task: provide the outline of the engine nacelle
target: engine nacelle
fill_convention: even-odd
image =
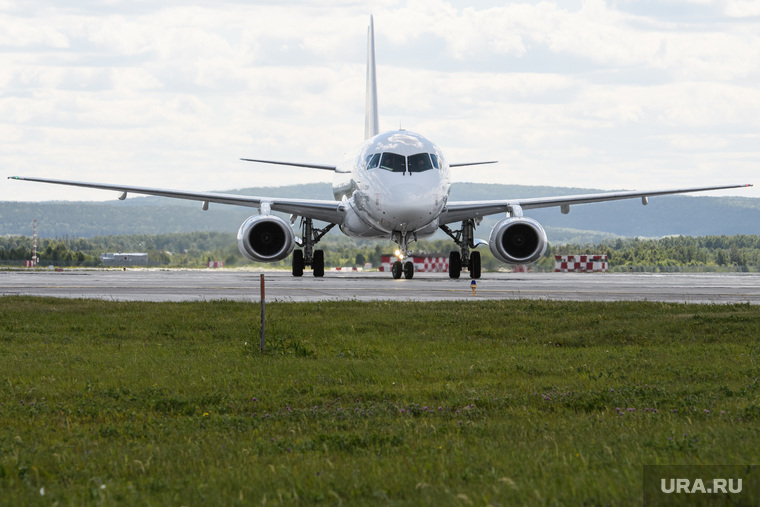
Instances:
[[[241,226],[237,235],[239,251],[248,259],[258,262],[274,262],[286,258],[295,248],[295,238],[294,233],[289,223],[278,216],[266,215],[250,216]]]
[[[545,231],[536,220],[526,217],[511,217],[499,221],[492,229],[489,241],[490,250],[496,258],[503,262],[513,264],[526,264],[536,261],[545,253],[547,246],[547,239]]]

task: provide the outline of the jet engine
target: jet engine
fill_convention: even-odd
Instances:
[[[536,220],[526,217],[511,217],[499,221],[492,229],[489,241],[490,250],[496,258],[503,262],[513,264],[527,264],[537,260],[545,253],[547,246],[547,239],[545,231]]]
[[[258,262],[272,262],[280,260],[286,257],[295,249],[295,238],[294,233],[288,222],[278,216],[266,215],[256,215],[248,218],[241,226],[237,235],[239,251],[248,259]]]

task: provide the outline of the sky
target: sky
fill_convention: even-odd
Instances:
[[[498,160],[498,165],[453,168],[453,181],[614,189],[647,189],[753,183],[756,187],[712,194],[760,197],[760,0],[476,1],[228,0],[0,0],[0,201],[114,200],[116,193],[7,180],[7,176],[33,176],[201,191],[332,181],[329,172],[241,162],[240,157],[336,164],[363,141],[367,25],[374,14],[381,131],[402,128],[420,133],[439,145],[450,162]]]

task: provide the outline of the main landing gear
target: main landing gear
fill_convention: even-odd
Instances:
[[[470,249],[477,246],[474,239],[475,219],[462,221],[462,228],[455,232],[445,225],[441,225],[440,229],[450,236],[460,248],[460,252],[454,251],[450,252],[449,259],[449,275],[451,279],[459,279],[463,270],[468,270],[472,279],[479,279],[481,276],[481,258],[480,253],[476,251],[470,252]]]
[[[324,235],[336,225],[331,223],[323,229],[318,229],[314,228],[312,219],[306,218],[302,218],[302,238],[300,242],[296,241],[297,245],[304,250],[296,250],[293,252],[292,267],[292,276],[299,277],[303,276],[305,266],[311,266],[314,277],[324,277],[324,250],[313,250],[314,245],[319,242]]]

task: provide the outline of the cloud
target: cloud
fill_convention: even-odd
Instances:
[[[501,159],[501,165],[457,172],[457,180],[620,188],[753,181],[756,171],[760,109],[760,37],[756,22],[756,2],[481,2],[390,0],[374,3],[379,73],[381,128],[404,127],[425,134],[441,145],[450,160]],[[222,2],[200,1],[90,1],[60,2],[33,0],[29,2],[0,1],[0,142],[5,176],[19,174],[193,189],[218,189],[324,180],[324,172],[284,168],[277,171],[237,161],[242,155],[333,164],[363,139],[365,45],[369,6],[357,1]],[[71,191],[1,180],[0,200],[62,198],[106,199],[113,196],[95,191]]]
[[[760,4],[754,0],[726,0],[723,2],[723,11],[726,16],[740,18],[760,16]]]

